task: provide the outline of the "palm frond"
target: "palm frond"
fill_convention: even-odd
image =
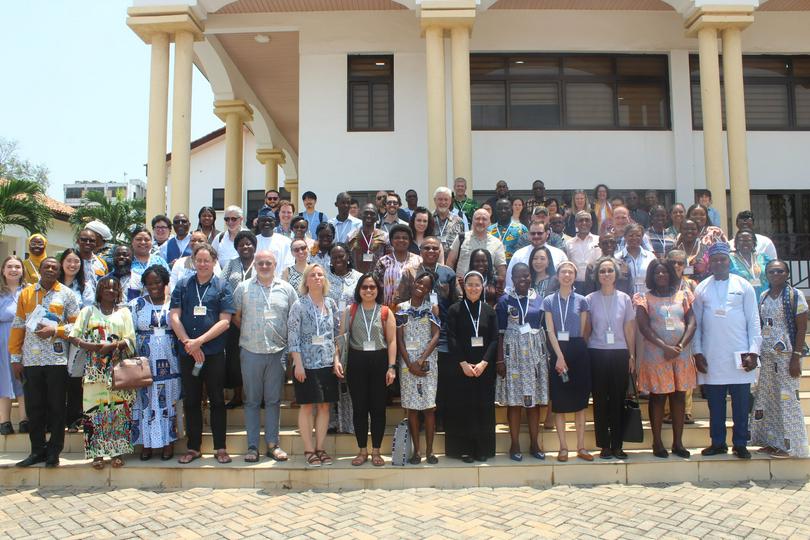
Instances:
[[[131,239],[131,227],[136,224],[143,224],[145,220],[145,200],[127,200],[119,195],[114,200],[109,200],[101,193],[89,191],[86,195],[86,202],[71,216],[70,221],[77,233],[89,222],[97,219],[106,224],[110,229],[114,243],[129,243]]]
[[[42,187],[38,182],[29,180],[11,178],[0,181],[0,232],[8,225],[18,225],[30,233],[47,231],[52,218],[51,210],[42,201],[45,195]]]

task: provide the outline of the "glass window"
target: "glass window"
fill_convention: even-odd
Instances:
[[[556,128],[561,125],[558,86],[554,83],[547,84],[537,83],[511,83],[510,88],[510,116],[512,120],[511,125],[513,129],[531,129]]]
[[[795,100],[796,121],[798,127],[810,128],[810,81],[806,82],[797,83],[794,88]]]
[[[220,211],[224,210],[224,188],[216,188],[212,190],[212,203],[211,205],[215,210]]]
[[[611,76],[613,72],[612,56],[573,56],[564,59],[564,75],[569,76]]]
[[[663,128],[666,124],[666,113],[667,93],[665,88],[659,85],[639,83],[619,83],[618,88],[618,100],[619,126],[629,128]]]
[[[349,55],[348,60],[348,131],[393,131],[394,127],[393,108],[393,55]]]
[[[788,108],[787,87],[783,85],[759,84],[745,84],[745,99],[746,123],[761,128],[776,128],[785,129],[789,127],[788,122],[789,113]]]
[[[566,97],[567,125],[574,127],[612,127],[614,123],[613,111],[614,99],[613,89],[611,85],[606,83],[567,83],[566,88]]]
[[[505,84],[500,82],[491,83],[476,82],[471,83],[472,121],[472,129],[506,129],[506,99]]]

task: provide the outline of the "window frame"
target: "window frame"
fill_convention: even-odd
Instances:
[[[657,53],[641,54],[637,53],[611,54],[583,52],[579,53],[526,53],[505,52],[501,53],[470,53],[471,65],[475,58],[504,58],[504,74],[495,76],[477,76],[470,72],[470,83],[503,82],[505,91],[505,125],[501,127],[472,127],[473,131],[672,131],[672,115],[669,67],[669,55]],[[511,83],[556,84],[559,102],[559,123],[557,127],[512,128]],[[660,84],[664,92],[664,123],[661,127],[629,126],[620,126],[619,99],[619,85],[628,84]],[[567,120],[568,109],[567,84],[586,83],[609,84],[613,93],[612,108],[613,121],[611,126],[592,124],[569,126]],[[618,58],[649,58],[661,58],[665,63],[664,75],[659,77],[618,74]],[[557,75],[511,75],[510,70],[511,58],[557,58]],[[581,58],[590,57],[606,58],[610,59],[611,75],[565,75],[565,60],[569,58]]]
[[[347,61],[347,132],[382,132],[395,131],[394,104],[394,79],[395,73],[394,54],[359,54],[347,54]],[[358,128],[353,126],[352,121],[354,109],[352,99],[352,87],[358,84],[366,84],[368,89],[369,103],[369,128]],[[373,85],[387,83],[390,89],[388,97],[388,121],[384,127],[374,127],[373,106]],[[390,61],[390,75],[373,77],[352,75],[352,60],[359,57],[382,61]]]
[[[216,211],[224,211],[224,188],[212,188],[212,200],[211,207]]]

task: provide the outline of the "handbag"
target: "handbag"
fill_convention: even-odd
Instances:
[[[410,434],[407,420],[405,418],[397,424],[394,431],[392,453],[392,465],[397,466],[405,466],[410,456],[412,449]]]
[[[642,425],[642,418],[638,395],[634,377],[630,374],[629,376],[633,392],[633,395],[625,398],[623,408],[623,441],[641,443],[644,439],[644,435]]]
[[[113,390],[132,390],[142,388],[151,385],[153,381],[149,359],[143,356],[117,360],[119,361],[113,363],[112,372],[112,384],[111,386]]]

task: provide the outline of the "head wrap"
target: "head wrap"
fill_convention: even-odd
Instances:
[[[709,257],[720,254],[729,257],[730,253],[730,248],[728,244],[724,242],[716,242],[710,246],[707,251]]]
[[[92,231],[100,236],[106,242],[111,240],[112,236],[111,231],[108,226],[99,220],[95,220],[86,224],[85,228]]]
[[[47,248],[48,243],[47,239],[43,234],[35,233],[28,238],[26,245],[29,248],[28,257],[23,264],[23,278],[26,283],[32,284],[39,281],[39,271],[38,271],[40,264],[47,256],[47,251],[44,249],[41,255],[35,255],[30,252],[30,244],[33,239],[37,238],[43,241],[45,248]]]
[[[473,276],[476,276],[480,278],[482,283],[486,281],[484,277],[480,272],[473,270],[471,270],[466,273],[463,280],[465,284],[469,278]]]
[[[577,274],[577,266],[572,261],[568,260],[564,261],[563,261],[556,267],[556,272],[559,273],[559,272],[563,266],[570,266],[574,271],[575,277]]]

